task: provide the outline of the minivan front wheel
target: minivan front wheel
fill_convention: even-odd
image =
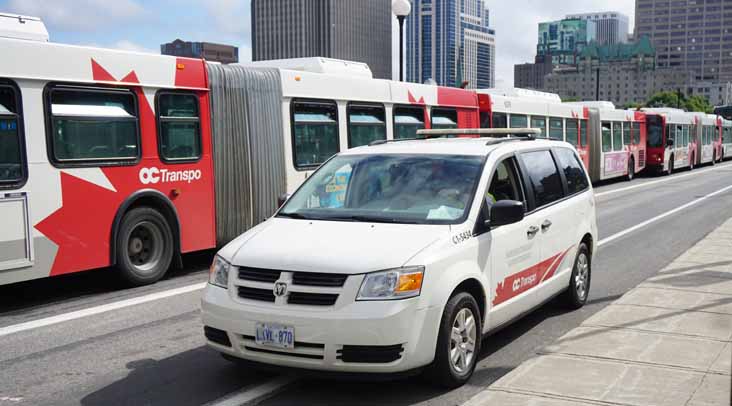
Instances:
[[[433,383],[446,388],[456,388],[466,383],[472,375],[480,353],[482,333],[482,323],[478,305],[474,297],[468,293],[460,292],[451,297],[444,309],[441,321],[434,362],[425,371],[425,377]]]

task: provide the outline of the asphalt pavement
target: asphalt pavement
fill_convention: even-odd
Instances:
[[[732,163],[678,173],[671,177],[643,177],[630,182],[613,182],[596,187],[601,246],[593,268],[593,277],[588,306],[572,313],[550,303],[485,340],[476,373],[468,385],[453,391],[438,391],[417,378],[384,382],[349,382],[298,376],[290,386],[272,385],[277,375],[239,368],[227,362],[204,346],[198,309],[200,292],[179,290],[206,281],[211,252],[186,257],[186,270],[177,271],[156,285],[134,289],[118,289],[108,269],[0,287],[0,405],[145,405],[179,405],[220,404],[224,399],[244,399],[248,393],[279,389],[264,405],[321,404],[380,405],[460,405],[591,316],[664,267],[732,216]],[[109,310],[117,302],[125,306]]]

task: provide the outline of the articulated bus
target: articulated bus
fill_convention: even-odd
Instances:
[[[695,168],[698,158],[698,146],[696,140],[696,119],[694,115],[678,109],[666,108],[643,108],[646,116],[648,141],[647,139],[648,168],[656,172],[670,174],[676,169],[685,168]]]
[[[478,90],[482,127],[503,128],[517,128],[529,123],[529,127],[540,128],[547,138],[567,141],[576,147],[593,181],[598,181],[621,177],[633,178],[635,174],[643,170],[646,164],[646,137],[645,114],[641,112],[617,110],[611,102],[592,102],[562,103],[558,95],[521,89],[495,90],[496,89]]]
[[[201,60],[56,44],[38,40],[0,38],[0,176],[0,285],[114,265],[123,280],[134,286],[157,281],[172,264],[181,266],[181,254],[221,246],[274,213],[279,195],[295,189],[316,167],[338,151],[377,140],[412,137],[421,128],[477,127],[479,120],[477,94],[466,90],[372,79],[365,65],[321,59],[299,61],[296,67],[222,65]]]
[[[722,132],[721,159],[723,160],[732,157],[732,120],[722,119]]]
[[[700,152],[697,156],[696,164],[700,165],[709,163],[714,164],[722,159],[722,118],[716,115],[700,113],[689,113],[694,115],[695,119],[695,141]]]

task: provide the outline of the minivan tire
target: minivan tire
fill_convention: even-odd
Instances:
[[[444,308],[439,329],[434,361],[424,370],[424,377],[434,385],[449,389],[453,389],[464,385],[472,376],[480,353],[482,337],[482,322],[479,307],[474,297],[467,292],[459,292],[452,296]],[[459,342],[453,338],[453,326],[457,327],[462,323],[457,317],[465,317],[462,325],[466,327],[465,331],[456,331],[456,335],[463,341]],[[468,315],[472,320],[472,326],[466,326],[468,319]],[[472,353],[469,349],[471,345],[472,340]],[[457,361],[453,356],[457,354]]]
[[[589,293],[591,278],[591,257],[589,249],[586,243],[582,242],[579,246],[570,278],[569,286],[563,295],[563,302],[569,308],[574,309],[578,309],[584,306],[587,300]]]
[[[140,286],[155,283],[164,276],[170,266],[174,253],[174,245],[173,234],[165,217],[157,210],[147,207],[137,207],[125,214],[120,224],[116,239],[116,266],[119,275],[123,282],[130,286]]]

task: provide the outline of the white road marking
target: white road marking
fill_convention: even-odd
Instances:
[[[614,194],[645,187],[693,176],[713,171],[732,167],[732,164],[726,164],[722,165],[719,165],[709,168],[693,171],[685,174],[665,177],[666,178],[642,183],[630,186],[598,193],[594,194],[596,198]]]
[[[710,198],[723,193],[729,190],[732,190],[732,185],[731,185],[696,199],[688,203],[654,217],[650,219],[603,239],[598,242],[598,247],[602,246],[617,240],[631,233],[647,226],[662,219],[698,204]]]
[[[285,375],[273,379],[253,387],[249,387],[233,393],[213,402],[208,403],[206,406],[240,406],[256,404],[263,401],[281,391],[297,380],[294,376],[289,376]]]
[[[137,305],[192,292],[203,289],[207,284],[204,282],[163,291],[97,306],[49,317],[4,327],[0,327],[0,337],[41,327],[44,327],[81,318]]]

